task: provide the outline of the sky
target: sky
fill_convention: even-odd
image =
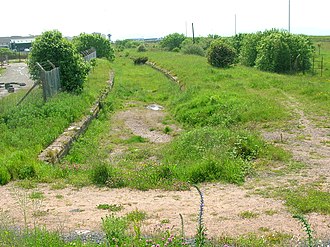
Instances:
[[[211,34],[217,34],[221,36],[231,36],[235,34],[235,15],[236,17],[236,33],[250,33],[273,28],[289,30],[289,1],[290,1],[290,29],[292,33],[312,35],[330,35],[330,0],[117,0],[52,0],[16,0],[14,1],[1,1],[0,8],[1,23],[0,28],[0,37],[13,36],[38,35],[45,31],[57,29],[65,36],[76,36],[83,32],[88,33],[98,32],[104,34],[111,34],[113,41],[121,39],[134,38],[159,38],[176,32],[192,37],[192,32],[191,24],[194,23],[195,37]]]

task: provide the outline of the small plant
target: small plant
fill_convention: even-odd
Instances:
[[[313,243],[312,230],[310,225],[303,215],[294,215],[293,218],[297,219],[301,222],[308,237],[308,245],[309,247],[313,247],[314,246]]]
[[[107,204],[99,204],[97,207],[97,209],[106,210],[108,210],[112,212],[117,212],[122,210],[123,208],[123,206],[122,205],[112,204],[111,205]]]
[[[11,177],[6,167],[0,167],[0,185],[4,185],[6,184],[10,181]]]
[[[19,174],[18,175],[19,179],[24,179],[33,178],[36,174],[36,173],[35,169],[33,165],[27,165],[25,166],[24,166],[19,170]]]
[[[107,216],[104,218],[102,218],[102,227],[106,235],[107,246],[124,246],[124,243],[129,240],[128,239],[127,231],[128,223],[126,219],[126,218],[121,217],[117,217],[112,214],[112,215]]]
[[[164,133],[167,134],[168,134],[173,130],[168,126],[167,125],[164,129]]]
[[[206,241],[206,229],[204,225],[203,219],[204,205],[204,198],[202,193],[198,186],[194,185],[194,186],[197,190],[200,196],[200,206],[198,220],[197,232],[195,242],[196,242],[196,246],[201,247],[205,245]]]
[[[140,239],[141,235],[141,231],[142,221],[144,221],[146,219],[146,215],[147,215],[144,211],[140,211],[137,209],[127,214],[127,220],[133,224],[134,234],[135,232],[135,237],[136,239]]]
[[[92,171],[92,176],[91,178],[93,183],[100,186],[101,184],[101,186],[105,185],[109,177],[109,172],[107,166],[104,164],[99,164],[95,166],[94,167]]]
[[[29,195],[29,198],[33,200],[38,199],[42,199],[44,198],[44,194],[43,192],[35,191],[33,192]]]

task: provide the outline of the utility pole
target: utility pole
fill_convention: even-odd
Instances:
[[[289,0],[289,8],[288,23],[288,30],[290,34],[291,19],[291,2],[290,4],[291,0]]]
[[[235,15],[235,37],[237,33],[237,24],[236,13]]]
[[[194,24],[192,22],[192,28],[193,40],[193,44],[195,44],[195,40],[194,29]]]

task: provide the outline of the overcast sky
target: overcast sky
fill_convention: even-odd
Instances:
[[[93,0],[28,0],[2,0],[0,6],[1,23],[0,28],[0,36],[25,35],[31,34],[36,35],[48,30],[58,29],[65,36],[75,36],[82,32],[90,33],[97,32],[105,34],[112,33],[112,40],[131,38],[139,38],[162,37],[168,34],[176,32],[192,36],[191,23],[194,23],[195,31],[195,36],[205,36],[209,34],[217,34],[223,36],[230,36],[235,34],[235,13],[237,22],[237,33],[255,32],[273,28],[288,29],[289,0]],[[291,0],[291,32],[313,35],[330,35],[330,0]]]

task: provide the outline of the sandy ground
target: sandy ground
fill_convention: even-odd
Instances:
[[[26,83],[26,86],[22,87],[18,85],[14,85],[15,91],[16,91],[22,88],[28,89],[28,88],[32,87],[34,82],[29,77],[29,73],[27,65],[24,63],[12,63],[8,65],[7,64],[5,72],[0,76],[0,83],[9,83],[13,82],[20,83]],[[6,91],[4,87],[0,87],[0,98],[5,96],[9,94],[7,90]]]
[[[263,133],[266,139],[291,151],[296,159],[307,164],[307,168],[296,173],[292,173],[282,176],[263,176],[250,179],[242,186],[218,183],[201,185],[201,189],[204,194],[205,206],[205,220],[208,236],[214,237],[223,235],[234,236],[253,232],[261,235],[278,232],[292,234],[295,241],[305,235],[300,223],[296,221],[281,200],[270,198],[265,198],[255,193],[261,189],[270,190],[289,185],[293,179],[299,184],[309,183],[325,177],[324,190],[329,192],[330,136],[330,128],[316,127],[299,108],[299,104],[290,97],[290,104],[297,118],[293,120],[297,127],[289,132],[284,130]],[[122,205],[123,209],[116,215],[123,215],[136,209],[147,212],[147,219],[144,225],[144,231],[153,232],[161,223],[179,230],[181,226],[179,214],[183,216],[186,235],[191,236],[195,234],[199,207],[199,195],[194,187],[189,191],[166,191],[158,190],[140,191],[128,189],[116,189],[89,187],[78,189],[69,187],[57,190],[51,189],[51,185],[41,183],[36,191],[43,192],[45,198],[38,203],[33,203],[30,199],[24,200],[33,190],[26,191],[22,189],[15,188],[15,183],[0,187],[0,210],[3,218],[7,216],[15,220],[15,224],[24,224],[23,212],[27,212],[27,221],[32,226],[35,219],[38,225],[44,225],[50,229],[63,231],[86,230],[100,230],[101,218],[111,213],[97,208],[98,204],[113,204]],[[161,111],[154,111],[135,108],[117,114],[114,118],[122,124],[115,126],[113,131],[121,132],[125,129],[135,134],[150,139],[150,142],[169,141],[168,137],[161,132],[154,131],[164,127],[160,125],[165,113]],[[307,216],[316,236],[325,239],[330,239],[330,216],[313,213]],[[254,213],[254,218],[243,218],[241,214],[248,211]],[[301,139],[302,134],[307,138]]]

